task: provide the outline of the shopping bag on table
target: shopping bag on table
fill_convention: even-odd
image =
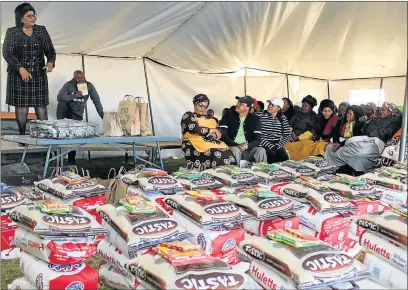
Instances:
[[[134,97],[130,95],[126,95],[123,100],[119,104],[118,110],[121,126],[121,127],[125,135],[130,136],[135,136],[140,135],[140,125],[141,127],[140,121],[139,110],[137,104]]]
[[[116,112],[104,112],[103,125],[103,134],[104,136],[117,137],[123,136],[123,133],[119,116],[120,115]]]
[[[141,97],[136,97],[138,110],[139,110],[140,122],[140,127],[141,135],[144,136],[150,135],[152,134],[150,125],[149,110],[149,104],[144,102],[143,98]]]

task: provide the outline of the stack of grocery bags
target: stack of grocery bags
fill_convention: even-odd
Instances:
[[[9,285],[9,289],[97,289],[99,280],[97,271],[84,262],[96,254],[95,238],[105,232],[101,225],[87,212],[81,208],[65,204],[59,201],[50,200],[41,202],[27,203],[13,208],[9,213],[9,218],[19,226],[15,233],[15,245],[22,250],[20,261],[20,270],[25,276],[14,281]]]

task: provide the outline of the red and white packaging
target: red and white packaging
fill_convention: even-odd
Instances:
[[[102,219],[96,211],[96,207],[106,204],[106,198],[105,194],[100,196],[96,196],[84,198],[71,199],[67,200],[62,200],[65,204],[69,204],[80,208],[86,211],[96,219],[99,224],[103,223],[102,222]]]
[[[193,234],[194,236],[188,240],[194,243],[198,243],[206,254],[210,255],[215,258],[220,259],[229,264],[235,264],[239,262],[236,251],[236,247],[245,237],[245,230],[240,226],[233,229],[227,229],[223,226],[207,228],[202,227],[187,218],[174,210],[173,217],[174,219],[189,232]]]
[[[37,288],[25,277],[21,277],[16,279],[10,284],[8,284],[8,290],[23,290],[21,289],[28,290],[37,290]]]
[[[101,265],[98,269],[99,279],[100,283],[105,285],[114,289],[119,289],[123,290],[128,289],[147,289],[142,285],[134,278],[132,279],[121,274],[121,271],[109,263]]]
[[[14,240],[15,236],[15,231],[18,226],[18,225],[11,220],[5,213],[1,213],[1,261],[8,260],[18,259],[20,256],[20,249],[16,248]]]
[[[367,231],[365,231],[360,237],[359,242],[362,247],[368,252],[369,252],[383,260],[405,272],[407,272],[408,268],[407,255],[407,250],[391,240],[380,236]]]
[[[353,201],[351,202],[357,209],[358,210],[354,212],[354,216],[358,216],[363,215],[369,213],[375,213],[384,211],[389,209],[390,208],[386,206],[380,201],[370,201],[361,200],[357,201]]]
[[[352,220],[351,215],[347,214],[328,213],[324,214],[320,213],[312,207],[306,207],[300,210],[296,213],[300,218],[300,223],[312,229],[317,232],[324,233],[325,235],[329,235],[345,228],[349,228]]]
[[[370,253],[366,253],[363,264],[368,268],[372,275],[371,279],[383,286],[389,289],[407,289],[407,273],[402,271],[383,260]]]
[[[355,257],[359,252],[362,248],[359,243],[358,239],[349,236],[347,239],[340,243],[336,246],[334,247],[336,248],[347,254],[352,257]]]
[[[17,247],[30,254],[48,263],[59,265],[71,264],[76,263],[80,263],[94,256],[96,252],[96,247],[94,239],[90,238],[68,238],[64,241],[59,241],[48,239],[41,239],[36,235],[20,227],[15,231],[15,243]]]
[[[301,224],[300,224],[299,228],[301,232],[317,238],[323,241],[332,246],[336,246],[338,245],[347,239],[348,235],[348,228],[344,228],[328,234],[324,232],[318,232],[305,226]]]
[[[243,226],[246,231],[254,234],[266,237],[268,232],[272,230],[283,229],[299,229],[300,221],[300,216],[294,216],[287,218],[282,218],[278,217],[274,219],[268,220],[250,220],[243,222]]]
[[[356,237],[360,237],[361,235],[365,230],[364,228],[359,226],[354,222],[353,222],[350,224],[349,233],[350,234]]]
[[[98,289],[98,272],[90,266],[84,263],[79,263],[64,265],[57,265],[49,264],[25,252],[22,251],[20,261],[20,270],[37,289],[74,289],[78,290],[93,289]]]
[[[288,279],[271,268],[267,266],[261,262],[253,259],[250,264],[249,274],[251,278],[253,278],[263,289],[274,290],[278,289],[282,290],[287,289],[295,289],[294,284]]]

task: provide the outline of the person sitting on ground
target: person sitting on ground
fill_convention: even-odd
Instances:
[[[187,112],[182,116],[181,127],[183,137],[182,144],[182,151],[187,163],[188,168],[192,167],[196,169],[202,170],[224,165],[235,165],[236,161],[231,151],[225,143],[220,140],[222,135],[217,123],[213,118],[209,117],[207,111],[210,101],[206,95],[202,94],[198,94],[193,98],[194,112]]]
[[[330,99],[326,99],[321,101],[319,108],[318,114],[319,118],[318,119],[316,133],[313,137],[313,141],[317,141],[321,140],[327,142],[333,137],[335,129],[337,125],[338,121],[337,114],[336,116],[337,111],[336,107],[333,101],[329,100]],[[323,152],[324,154],[324,149]]]
[[[282,114],[282,109],[281,109],[284,105],[284,101],[279,98],[275,98],[267,101],[268,105],[267,111],[263,112],[261,116],[262,130],[261,142],[261,146],[266,149],[267,159],[268,163],[272,163],[285,161],[289,159],[289,157],[284,147],[288,143],[290,139],[290,128],[289,123],[285,115]]]
[[[364,111],[364,115],[358,120],[362,123],[363,123],[363,130],[367,127],[372,120],[377,116],[377,106],[372,102],[369,103],[365,105],[362,105],[363,111]]]
[[[338,107],[338,119],[341,120],[346,117],[346,112],[347,110],[350,106],[350,104],[346,102],[341,102]]]
[[[209,117],[214,119],[217,123],[218,125],[219,121],[214,115],[215,115],[215,114],[213,109],[208,109],[207,114]]]
[[[287,120],[291,120],[291,119],[295,114],[295,110],[292,101],[288,98],[282,98],[283,102],[284,100],[284,105],[282,109],[282,113],[286,116]]]
[[[317,105],[316,99],[310,95],[307,95],[302,101],[302,107],[301,112],[297,113],[289,122],[292,129],[291,138],[290,142],[284,147],[289,152],[291,160],[302,160],[309,156],[310,156],[311,151],[309,146],[313,146],[314,142],[312,139],[313,135],[316,133],[317,115],[312,109]]]
[[[238,100],[235,111],[231,110],[223,117],[220,127],[223,131],[222,139],[230,148],[234,154],[238,165],[241,165],[241,159],[250,162],[267,162],[266,150],[260,146],[261,138],[261,121],[260,117],[254,114],[250,113],[250,109],[254,106],[254,99],[248,95],[243,97],[235,97]]]
[[[302,102],[297,102],[299,103],[295,103],[293,107],[294,109],[294,114],[293,116],[301,112],[302,108]],[[291,118],[289,119],[288,117],[288,121],[292,120],[291,119]]]

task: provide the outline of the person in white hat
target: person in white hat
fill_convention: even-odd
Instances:
[[[261,120],[262,124],[261,129],[262,133],[261,138],[261,146],[265,148],[267,155],[268,164],[269,163],[281,162],[290,159],[284,147],[288,143],[290,139],[290,126],[286,116],[282,114],[282,109],[284,105],[284,101],[280,98],[274,98],[267,101],[268,106],[266,112],[261,115]]]

